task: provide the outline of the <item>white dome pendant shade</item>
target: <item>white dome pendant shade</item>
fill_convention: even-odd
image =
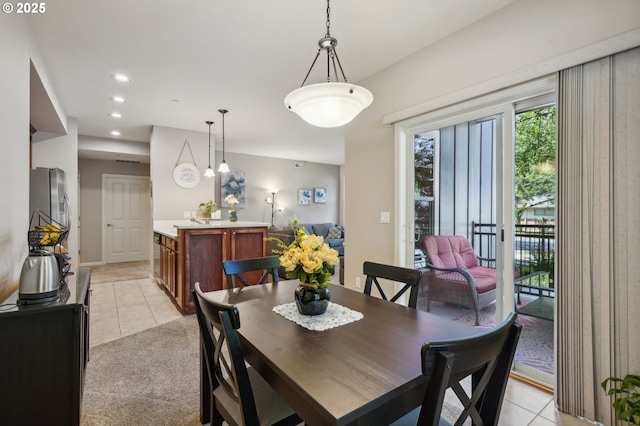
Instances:
[[[330,36],[330,9],[329,0],[327,0],[326,16],[327,14],[326,25],[327,31],[324,37],[318,41],[319,48],[301,87],[292,91],[285,97],[284,102],[285,107],[299,115],[303,119],[314,126],[328,128],[341,126],[347,124],[372,103],[373,97],[370,91],[360,86],[348,83],[336,51],[337,39]],[[326,82],[305,86],[306,81],[314,66],[320,54],[324,50],[327,54],[327,73]],[[338,68],[342,77],[343,82],[338,82]],[[335,82],[331,82],[331,68],[335,76]]]
[[[372,104],[373,96],[370,91],[362,87],[348,83],[332,82],[326,82],[301,87],[288,94],[284,101],[286,107],[297,114],[303,119],[314,126],[328,128],[341,126],[350,122],[362,111]]]

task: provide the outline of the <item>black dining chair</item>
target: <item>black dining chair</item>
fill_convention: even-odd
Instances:
[[[383,299],[395,302],[408,290],[410,289],[408,306],[415,309],[417,305],[418,295],[418,287],[421,281],[422,273],[420,270],[370,262],[366,261],[363,265],[363,272],[366,276],[366,280],[364,290],[365,294],[370,295],[374,284]],[[378,278],[386,279],[398,283],[404,283],[403,287],[389,300],[378,280]]]
[[[265,257],[224,261],[222,264],[226,276],[228,289],[234,289],[234,278],[244,286],[252,285],[240,275],[249,272],[264,271],[260,279],[252,284],[261,284],[265,283],[269,275],[271,275],[273,284],[279,281],[278,269],[280,265],[279,256],[274,255]]]
[[[474,425],[497,425],[512,363],[521,331],[521,325],[516,322],[517,314],[511,313],[507,319],[496,328],[484,333],[464,339],[439,342],[424,342],[421,351],[422,367],[423,375],[430,377],[422,405],[395,422],[391,426],[418,425],[449,425],[447,421],[441,418],[446,389],[451,388],[464,407],[455,424],[461,424],[470,417]],[[468,396],[461,384],[461,380],[472,376],[472,393]]]
[[[220,426],[225,421],[230,425],[296,425],[302,422],[300,418],[257,372],[251,367],[246,366],[236,329],[240,329],[240,318],[238,308],[234,305],[216,303],[206,298],[197,282],[192,292],[196,308],[196,312],[209,382],[212,393],[210,410],[212,426]]]

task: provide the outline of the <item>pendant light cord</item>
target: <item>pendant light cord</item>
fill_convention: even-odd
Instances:
[[[326,38],[330,38],[330,4],[330,0],[327,0],[327,4],[326,13],[327,17],[326,22],[326,29],[327,31],[325,35]]]
[[[210,161],[211,154],[210,153],[211,149],[210,148],[211,128],[211,125],[214,124],[212,121],[207,121],[206,124],[208,124],[209,130],[209,134],[208,147],[209,151],[208,162],[208,168],[211,168]]]
[[[300,87],[304,86],[320,54],[323,50],[327,50],[327,77],[326,82],[331,82],[331,68],[333,65],[333,71],[337,82],[339,78],[338,70],[339,68],[344,83],[348,83],[347,79],[335,49],[338,41],[330,35],[330,0],[327,0],[326,17],[326,33],[324,38],[319,41],[320,46],[312,63]]]
[[[224,126],[225,120],[225,113],[228,111],[224,110],[219,110],[220,113],[221,111],[222,117],[222,132],[223,152],[223,160],[221,161],[225,162],[225,124]]]

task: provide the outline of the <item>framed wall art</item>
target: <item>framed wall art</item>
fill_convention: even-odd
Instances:
[[[300,189],[298,192],[298,204],[301,205],[310,205],[311,203],[311,190],[307,189]]]
[[[317,187],[319,188],[314,188],[314,202],[317,203],[326,203],[327,201],[327,189],[325,188],[321,188]]]
[[[245,191],[245,173],[240,171],[232,171],[221,175],[221,207],[228,208],[231,206],[225,201],[226,196],[233,194],[239,201],[235,208],[244,208],[246,196]]]

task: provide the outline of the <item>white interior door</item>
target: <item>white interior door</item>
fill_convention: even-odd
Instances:
[[[148,192],[149,184],[149,178],[140,176],[112,175],[104,174],[103,179],[103,262],[111,263],[149,260],[150,222],[150,201]]]

